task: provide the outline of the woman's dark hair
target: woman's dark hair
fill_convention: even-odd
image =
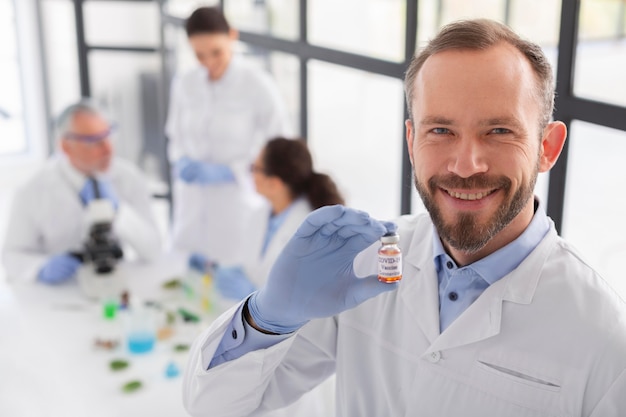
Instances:
[[[294,199],[305,194],[313,210],[327,205],[344,204],[344,199],[340,194],[333,180],[327,175],[315,172],[313,168],[312,158],[304,139],[287,139],[282,137],[271,140],[265,145],[262,158],[265,175],[279,177],[288,187]]]
[[[219,33],[223,33],[228,34],[231,29],[222,11],[217,7],[200,7],[193,12],[186,21],[185,27],[188,38],[196,34]]]

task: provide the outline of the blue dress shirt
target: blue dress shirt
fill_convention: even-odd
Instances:
[[[484,258],[464,267],[458,267],[453,259],[446,253],[436,230],[433,234],[433,254],[439,282],[440,328],[441,333],[476,300],[486,288],[514,270],[532,251],[548,232],[550,225],[548,218],[544,211],[538,209],[536,200],[535,214],[529,225],[517,239]]]

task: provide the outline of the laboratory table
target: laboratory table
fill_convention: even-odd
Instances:
[[[112,320],[104,319],[102,301],[86,297],[76,281],[53,286],[32,282],[17,283],[0,281],[0,416],[15,417],[75,417],[188,416],[182,405],[182,373],[186,364],[187,351],[174,349],[178,346],[191,343],[195,336],[232,302],[212,296],[210,308],[198,308],[197,296],[181,289],[165,289],[162,283],[189,274],[184,257],[173,253],[152,264],[128,264],[124,267],[130,272],[127,284],[131,297],[156,302],[159,311],[176,311],[181,308],[199,313],[200,322],[184,321],[176,314],[172,337],[157,341],[151,353],[131,354],[124,342],[122,313]],[[96,341],[114,334],[122,335],[119,345],[111,350],[97,345]],[[120,358],[130,364],[125,370],[111,371],[110,362]],[[134,392],[124,392],[123,385],[134,380],[140,380],[143,386]],[[180,369],[180,376],[172,375],[172,369]],[[159,321],[165,316],[159,313]]]

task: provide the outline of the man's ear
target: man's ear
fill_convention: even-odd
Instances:
[[[413,127],[412,121],[408,118],[405,122],[406,142],[407,140],[408,153],[412,167],[413,165],[413,157],[412,153],[413,149],[413,142],[415,133]]]
[[[567,135],[567,129],[564,123],[559,121],[555,121],[548,124],[544,130],[541,142],[539,169],[540,172],[547,172],[553,167],[562,151]]]

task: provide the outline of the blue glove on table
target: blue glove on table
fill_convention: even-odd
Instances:
[[[192,253],[188,260],[188,267],[201,273],[205,273],[209,271],[210,267],[214,264],[210,261],[208,257],[200,253]]]
[[[353,263],[355,256],[376,241],[388,231],[395,231],[395,224],[376,220],[370,217],[367,213],[337,205],[323,207],[309,214],[285,247],[272,267],[266,285],[252,295],[248,301],[249,313],[258,327],[267,331],[280,334],[293,332],[305,324],[311,319],[331,316],[352,308],[372,297],[397,288],[397,283],[390,284],[379,282],[376,274],[361,279],[354,274]]]
[[[216,283],[216,287],[223,296],[234,299],[241,300],[256,290],[255,285],[251,283],[242,268],[238,266],[232,267],[217,267],[214,278]]]
[[[189,158],[185,156],[178,160],[175,165],[175,175],[186,183],[209,184],[225,183],[234,181],[235,178],[230,168],[226,165],[203,162]]]
[[[96,180],[100,197],[101,198],[110,200],[113,205],[114,209],[117,209],[119,205],[119,201],[114,190],[112,184],[108,181],[100,179]],[[87,206],[92,200],[96,199],[96,194],[93,182],[91,179],[88,179],[83,187],[80,192],[79,195],[84,205]]]
[[[68,254],[63,254],[54,256],[48,260],[46,264],[41,268],[37,276],[38,280],[48,284],[55,284],[60,283],[72,277],[81,265],[81,261],[75,257]]]

